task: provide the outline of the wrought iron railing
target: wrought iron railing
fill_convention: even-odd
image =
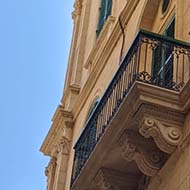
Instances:
[[[121,104],[124,100],[129,90],[135,81],[139,81],[176,91],[180,91],[183,87],[190,77],[190,45],[184,42],[141,30],[136,37],[133,43],[108,87],[103,96],[88,120],[85,127],[74,148],[75,150],[73,169],[71,184],[72,185],[75,181],[95,147],[97,143],[101,138],[113,117],[114,117]]]

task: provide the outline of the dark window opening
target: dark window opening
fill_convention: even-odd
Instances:
[[[164,14],[168,7],[170,0],[163,0],[162,5],[162,14]]]
[[[88,114],[87,120],[88,120],[94,111],[96,107],[99,102],[99,100],[101,99],[97,98],[92,105]]]
[[[173,76],[173,47],[169,44],[163,44],[161,43],[157,45],[158,46],[154,49],[153,56],[153,69],[152,71],[153,79],[155,82],[156,83],[162,84],[169,87],[171,84],[172,86]],[[163,35],[164,35],[170,38],[174,38],[175,32],[175,19],[173,19],[169,26],[165,30]]]
[[[100,9],[99,10],[99,16],[98,27],[96,31],[96,34],[97,38],[100,33],[103,27],[103,26],[107,19],[110,14],[111,16],[112,4],[112,0],[102,0]]]

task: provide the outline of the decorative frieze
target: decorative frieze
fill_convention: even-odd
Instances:
[[[120,139],[119,143],[121,148],[121,154],[124,160],[129,161],[127,162],[135,161],[140,171],[144,174],[148,176],[154,176],[158,171],[166,160],[167,159],[167,155],[158,149],[153,140],[144,138],[136,132],[127,130],[123,134]]]
[[[174,126],[173,126],[169,123],[163,123],[160,121],[152,117],[144,117],[142,122],[140,126],[139,125],[139,130],[140,134],[146,138],[154,137],[153,138],[158,147],[163,151],[167,153],[171,154],[179,144],[182,139],[182,131],[180,127]]]
[[[65,189],[66,180],[67,172],[67,168],[69,156],[70,150],[70,145],[71,141],[66,137],[64,136],[63,135],[59,141],[59,143],[55,146],[55,150],[57,155],[56,156],[56,168],[54,184],[54,190],[58,190]]]

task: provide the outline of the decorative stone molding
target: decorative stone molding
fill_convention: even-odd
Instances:
[[[58,152],[60,152],[60,153],[68,155],[70,151],[70,143],[71,141],[67,138],[64,136],[63,136],[60,141],[59,145],[58,146]]]
[[[56,156],[58,152],[57,151],[57,147],[59,143],[62,136],[64,136],[69,139],[71,139],[72,134],[73,120],[72,113],[64,109],[65,108],[61,105],[59,105],[54,115],[52,120],[53,122],[51,127],[40,149],[44,154],[52,157]]]
[[[140,123],[139,130],[140,134],[146,138],[154,137],[153,138],[157,146],[163,151],[167,153],[171,154],[179,144],[182,139],[182,132],[181,128],[175,126],[171,126],[171,124],[167,123],[163,123],[160,121],[152,117],[144,117],[142,123],[141,125]]]
[[[47,190],[52,190],[54,181],[55,174],[56,168],[57,159],[54,157],[52,157],[48,165],[45,169],[45,174],[47,177]]]
[[[139,180],[140,176],[129,173],[123,173],[119,171],[111,169],[105,168],[100,168],[100,169],[97,173],[93,181],[98,188],[98,189],[103,190],[118,190],[127,189],[131,190],[133,189],[137,189],[138,185],[137,184],[138,178]]]
[[[70,147],[71,139],[70,141],[67,137],[63,136],[62,136],[60,140],[59,140],[57,144],[55,144],[52,150],[51,154],[55,157],[57,157],[59,153],[66,155],[69,155],[70,151]]]
[[[54,166],[56,163],[56,158],[54,157],[52,157],[48,165],[45,169],[45,174],[48,178],[49,173],[51,172],[53,171],[51,171]]]
[[[148,176],[154,176],[158,171],[166,160],[167,156],[167,155],[158,149],[153,140],[149,140],[144,138],[136,132],[130,131],[129,130],[124,132],[120,139],[119,143],[121,147],[121,154],[124,159],[129,162],[134,161],[135,161],[140,171],[144,174]]]
[[[82,6],[82,0],[76,0],[74,4],[74,11],[72,13],[72,17],[74,21],[76,17],[81,14]]]
[[[65,189],[67,174],[67,169],[69,157],[70,150],[71,146],[70,147],[71,140],[66,137],[67,136],[62,135],[62,136],[59,140],[57,144],[56,144],[54,149],[56,157],[56,166],[55,177],[53,187],[53,189],[57,190],[61,189]]]
[[[106,176],[105,171],[100,170],[95,178],[94,183],[95,181],[95,183],[99,188],[101,190],[110,190],[114,189],[112,188],[110,183]]]
[[[172,123],[172,125],[179,126],[183,126],[184,118],[184,114],[181,112],[175,110],[169,109],[166,108],[168,107],[162,108],[156,105],[144,104],[142,104],[138,110],[137,114],[136,112],[135,120],[140,121],[145,117],[154,117],[155,119],[160,118],[162,118],[162,121],[164,121]],[[172,102],[169,103],[172,104]]]

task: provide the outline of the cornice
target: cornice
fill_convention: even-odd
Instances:
[[[149,103],[156,104],[159,106],[164,106],[171,110],[174,110],[181,113],[187,113],[190,108],[190,95],[189,97],[190,91],[190,81],[189,81],[184,85],[183,89],[179,92],[178,92],[153,85],[148,84],[136,81],[136,87],[141,94],[141,100],[146,101],[147,101],[148,99]],[[155,102],[155,97],[158,101]]]
[[[182,106],[182,110],[186,113],[190,108],[190,79],[184,86],[184,87],[181,92],[180,95],[180,101]]]
[[[72,127],[73,117],[71,112],[64,110],[63,106],[59,105],[52,119],[52,123],[53,122],[45,139],[40,149],[40,151],[44,153],[46,155],[51,156],[53,147],[56,146],[56,145],[60,139],[63,133],[64,128],[67,127]]]
[[[77,117],[80,111],[84,105],[88,97],[94,86],[102,71],[106,64],[106,62],[114,48],[115,48],[115,44],[117,44],[118,40],[121,35],[121,31],[120,26],[118,21],[118,19],[114,25],[109,37],[105,43],[103,49],[102,47],[102,51],[98,54],[97,59],[97,65],[96,63],[89,77],[79,95],[78,100],[75,105],[73,109],[73,113],[74,119]],[[132,15],[136,7],[139,2],[139,0],[136,0],[132,1],[128,1],[126,5],[121,13],[121,18],[123,23],[127,23],[130,18]],[[86,66],[88,65],[87,63]]]
[[[79,86],[74,84],[71,84],[65,89],[64,94],[61,100],[62,104],[64,105],[66,100],[68,97],[70,93],[70,92],[75,94],[79,94],[80,92],[80,87]]]

